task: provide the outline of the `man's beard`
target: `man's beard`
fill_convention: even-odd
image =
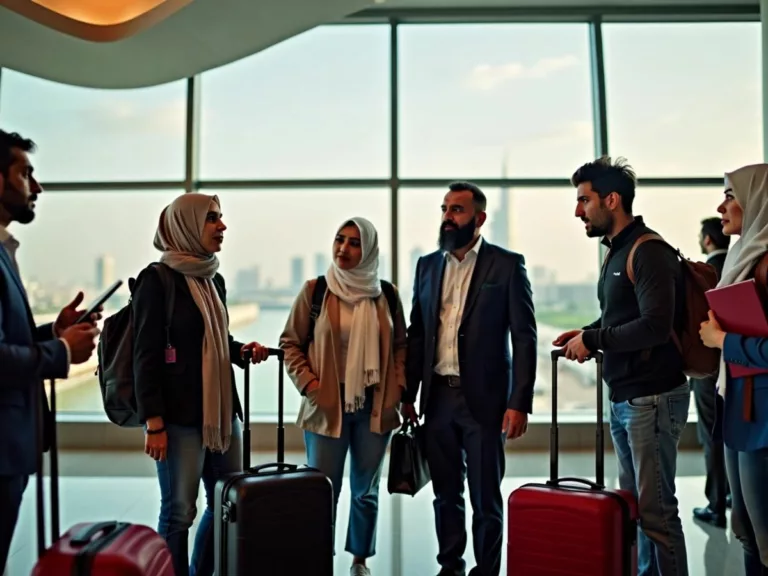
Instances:
[[[37,197],[35,194],[34,196],[30,197],[27,203],[22,205],[3,202],[3,206],[10,216],[12,221],[22,224],[29,224],[35,219],[35,212],[30,206],[31,203],[36,201]],[[11,187],[6,185],[6,189],[3,195],[5,198],[22,195]]]
[[[463,248],[472,242],[475,237],[476,225],[474,217],[471,221],[462,227],[457,227],[448,222],[443,222],[440,229],[438,245],[442,250],[449,251],[457,250]]]
[[[596,222],[594,219],[586,219],[582,218],[582,221],[590,223],[591,227],[586,230],[587,237],[603,237],[610,233],[613,227],[613,217],[609,214],[603,214],[601,220]]]

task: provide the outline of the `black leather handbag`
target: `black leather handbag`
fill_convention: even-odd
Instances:
[[[414,496],[426,485],[432,480],[426,458],[424,435],[424,427],[407,419],[398,432],[393,435],[390,448],[390,458],[388,480],[388,490],[390,494],[402,494]]]

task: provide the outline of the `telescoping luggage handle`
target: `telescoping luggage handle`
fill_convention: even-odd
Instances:
[[[51,521],[51,546],[60,539],[60,510],[58,449],[56,416],[57,412],[56,391],[56,381],[52,379],[50,383],[50,403],[51,423],[49,431],[50,445],[49,449]],[[43,402],[46,402],[43,384],[37,387],[36,401],[37,405],[37,420],[36,424],[37,446],[36,500],[37,534],[38,558],[42,558],[47,548],[45,538],[44,473],[44,458],[43,454],[44,440]],[[73,537],[71,545],[76,547],[87,545],[98,547],[103,545],[112,539],[130,525],[128,523],[114,522],[102,522],[86,529]]]
[[[44,480],[44,432],[45,428],[43,402],[47,402],[43,382],[40,386],[36,386],[35,400],[37,408],[36,435],[37,452],[36,459],[36,501],[38,559],[46,553],[45,528]],[[49,449],[51,521],[51,544],[55,543],[60,537],[59,475],[56,415],[57,408],[56,401],[56,387],[55,380],[50,379],[50,406],[51,420],[49,428],[50,445]]]
[[[558,478],[559,442],[559,432],[557,420],[557,394],[558,360],[565,357],[565,349],[556,349],[551,352],[552,362],[552,415],[550,435],[550,478],[547,484],[556,485],[567,482],[573,482],[586,484],[591,488],[597,490],[604,490],[604,443],[603,420],[603,398],[602,393],[603,373],[603,354],[599,351],[595,352],[588,356],[586,360],[595,360],[596,364],[597,421],[596,436],[596,483],[578,478]]]
[[[268,356],[276,356],[279,362],[278,371],[278,415],[277,438],[278,463],[283,465],[285,456],[285,434],[283,418],[284,406],[284,350],[276,348],[268,348]],[[247,361],[244,370],[244,417],[245,429],[243,435],[243,470],[251,470],[250,461],[251,447],[250,422],[250,369],[252,357],[252,350],[245,350],[242,358]],[[256,472],[264,466],[252,470]]]

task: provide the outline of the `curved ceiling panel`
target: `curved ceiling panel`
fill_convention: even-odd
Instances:
[[[62,83],[99,88],[136,88],[174,81],[238,60],[321,24],[338,20],[369,5],[367,0],[141,0],[128,9],[124,0],[0,0],[0,38],[0,66]]]
[[[194,0],[135,0],[129,3],[122,0],[0,0],[0,5],[44,26],[81,39],[96,42],[106,42],[118,40],[135,34],[156,24],[175,13]]]

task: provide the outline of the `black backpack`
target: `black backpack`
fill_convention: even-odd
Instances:
[[[309,344],[314,340],[314,329],[316,320],[320,313],[323,301],[327,288],[327,282],[325,276],[319,276],[313,289],[308,336],[304,346],[305,355],[308,350]],[[387,301],[391,317],[394,325],[398,305],[397,296],[393,285],[385,280],[381,280],[382,291]]]
[[[130,299],[128,304],[113,315],[105,319],[97,348],[98,362],[97,372],[105,411],[109,420],[121,427],[139,427],[143,424],[139,420],[134,385],[132,313],[132,307]],[[175,298],[175,285],[170,269],[164,264],[154,263],[150,265],[158,272],[165,292],[165,331],[169,333],[172,320]],[[129,289],[132,295],[136,280],[131,278],[129,282]]]

